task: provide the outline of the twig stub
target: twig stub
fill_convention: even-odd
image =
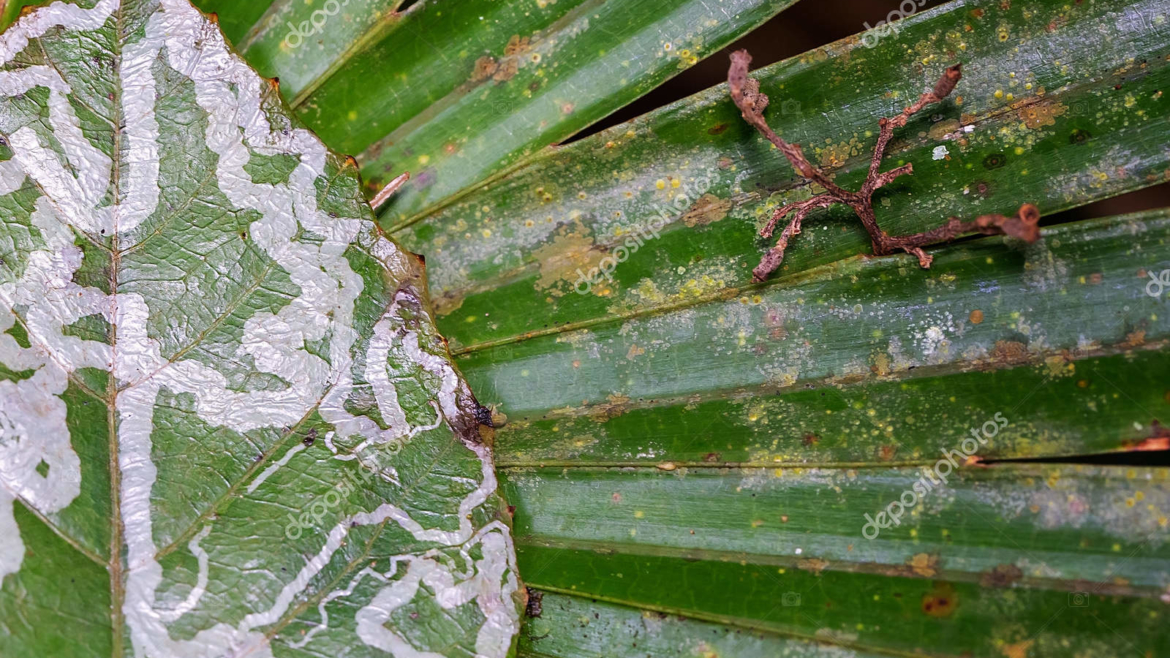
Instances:
[[[852,208],[870,235],[875,255],[888,255],[900,250],[915,255],[923,268],[929,268],[932,258],[923,249],[926,245],[953,240],[963,234],[1008,235],[1034,243],[1039,237],[1039,209],[1029,203],[1022,206],[1016,216],[984,215],[968,223],[952,217],[946,224],[930,231],[904,236],[889,236],[878,226],[872,204],[872,196],[876,191],[899,177],[913,172],[913,164],[907,164],[886,172],[879,172],[882,159],[895,129],[905,126],[910,117],[930,105],[940,102],[952,93],[962,78],[961,65],[956,64],[945,71],[933,88],[896,116],[879,120],[880,130],[866,180],[859,191],[853,192],[839,187],[823,172],[809,162],[798,144],[790,144],[774,132],[763,117],[770,99],[759,90],[759,82],[747,75],[752,57],[745,49],[732,53],[728,77],[730,95],[747,123],[754,127],[783,154],[800,176],[824,188],[825,192],[804,201],[787,205],[777,210],[760,232],[761,237],[771,237],[780,220],[793,215],[776,244],[753,271],[754,281],[761,282],[781,265],[788,242],[801,232],[801,223],[811,211],[841,203]]]

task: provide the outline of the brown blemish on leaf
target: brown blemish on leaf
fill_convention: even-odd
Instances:
[[[627,360],[633,360],[637,357],[645,353],[645,349],[640,347],[636,344],[632,344],[629,349],[626,356]]]
[[[806,559],[803,559],[798,562],[798,568],[815,574],[819,574],[830,565],[829,561],[821,558],[810,558]]]
[[[601,422],[617,417],[629,410],[632,406],[630,398],[619,393],[615,393],[607,396],[607,402],[595,405],[590,408],[588,414],[592,418]]]
[[[969,319],[971,323],[977,325],[982,323],[984,319],[984,315],[982,311],[978,309],[972,311],[969,315]]]
[[[953,119],[936,122],[928,132],[928,136],[933,140],[940,141],[949,135],[961,129],[960,121]]]
[[[1021,570],[1014,564],[1000,564],[990,571],[984,573],[981,577],[980,582],[983,587],[996,588],[1004,588],[1009,587],[1014,583],[1022,578],[1023,574]]]
[[[478,83],[483,81],[495,74],[499,67],[499,65],[495,58],[491,56],[482,56],[476,60],[470,80],[473,83]]]
[[[957,597],[952,585],[948,583],[938,583],[933,590],[923,596],[922,605],[923,612],[930,616],[940,618],[949,617],[954,611],[957,606]]]
[[[560,296],[565,293],[557,289],[561,282],[567,282],[572,286],[579,276],[577,269],[586,274],[604,258],[604,254],[594,248],[594,243],[589,234],[589,229],[578,222],[563,226],[555,233],[553,241],[533,251],[533,256],[539,262],[540,277],[536,283],[536,290],[554,289],[549,292],[555,296]]]
[[[432,302],[436,315],[441,316],[447,316],[460,308],[464,301],[464,296],[450,292],[447,292],[434,298]]]
[[[993,361],[1006,364],[1017,364],[1026,362],[1029,358],[1026,346],[1022,343],[1017,341],[1005,341],[1001,340],[996,342],[991,352],[991,357]]]
[[[1123,345],[1130,347],[1137,347],[1143,345],[1145,342],[1146,330],[1135,330],[1127,335]]]
[[[513,78],[518,73],[518,61],[514,58],[510,58],[503,61],[492,77],[492,79],[498,82],[505,82]]]
[[[1017,110],[1018,115],[1029,129],[1035,129],[1055,125],[1055,117],[1063,116],[1068,110],[1067,106],[1061,103],[1053,101],[1042,101],[1040,102],[1028,102]]]
[[[528,50],[530,45],[530,38],[526,36],[521,38],[519,35],[513,35],[505,46],[504,53],[505,56],[515,56]]]
[[[684,224],[689,227],[704,226],[717,222],[725,218],[733,204],[730,199],[722,199],[715,195],[708,193],[699,198],[681,218]]]
[[[915,555],[906,561],[906,565],[917,575],[928,578],[934,577],[937,573],[939,558],[935,555],[925,553],[921,553]]]
[[[719,135],[726,131],[729,125],[725,123],[720,123],[708,129],[707,132],[710,135]]]

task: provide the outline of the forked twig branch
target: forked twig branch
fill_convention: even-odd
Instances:
[[[769,103],[768,97],[759,91],[759,82],[747,75],[751,57],[745,49],[732,54],[728,77],[731,96],[745,120],[754,127],[780,151],[802,177],[824,188],[825,192],[801,202],[789,204],[777,210],[759,234],[763,237],[771,237],[780,221],[792,214],[792,219],[783,230],[776,244],[753,271],[754,281],[761,282],[780,266],[789,242],[800,232],[802,222],[811,211],[841,203],[852,208],[862,222],[871,239],[875,255],[888,255],[900,250],[915,255],[923,268],[929,268],[933,258],[922,249],[927,245],[949,241],[968,233],[1014,236],[1030,243],[1039,239],[1039,209],[1031,204],[1022,205],[1016,216],[985,215],[966,222],[951,217],[946,224],[932,230],[907,236],[889,236],[878,226],[872,204],[873,193],[903,175],[913,172],[913,164],[907,164],[886,172],[879,172],[880,165],[895,129],[903,127],[913,115],[949,96],[961,79],[961,64],[948,68],[933,88],[893,118],[882,118],[879,123],[880,130],[866,179],[860,190],[855,192],[843,189],[807,160],[799,144],[790,144],[776,134],[766,122],[763,114]]]

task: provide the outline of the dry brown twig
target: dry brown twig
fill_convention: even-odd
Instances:
[[[1039,209],[1031,204],[1022,205],[1016,216],[987,215],[965,222],[953,217],[945,224],[932,230],[908,236],[889,236],[878,227],[871,199],[877,190],[901,176],[913,172],[913,164],[907,164],[884,173],[879,171],[880,164],[895,129],[905,126],[909,118],[927,106],[941,101],[950,95],[962,77],[960,64],[948,68],[933,89],[925,93],[913,104],[894,117],[880,119],[880,131],[866,180],[858,192],[844,190],[806,159],[799,144],[790,144],[776,134],[765,121],[763,114],[769,102],[768,97],[759,91],[759,82],[747,75],[752,56],[744,49],[732,54],[728,78],[731,96],[746,121],[755,128],[783,154],[802,177],[822,187],[826,191],[807,200],[787,205],[777,210],[759,235],[770,238],[778,223],[790,214],[794,217],[783,230],[777,243],[763,258],[753,272],[755,281],[761,282],[781,265],[788,243],[801,231],[801,223],[811,211],[841,203],[852,208],[862,222],[871,238],[875,255],[883,256],[902,250],[916,256],[922,268],[929,268],[933,258],[922,250],[926,245],[953,240],[963,234],[1008,235],[1033,243],[1039,238]]]

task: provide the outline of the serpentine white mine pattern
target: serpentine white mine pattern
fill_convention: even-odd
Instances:
[[[0,99],[12,99],[42,88],[48,91],[48,122],[53,139],[27,125],[5,136],[13,157],[0,163],[0,198],[33,183],[41,191],[29,219],[41,238],[19,273],[6,271],[0,281],[0,363],[12,371],[33,371],[26,379],[0,379],[0,579],[19,572],[25,550],[14,516],[16,500],[49,520],[78,497],[82,484],[80,459],[72,446],[63,395],[76,371],[87,367],[109,372],[116,383],[116,428],[125,559],[123,615],[135,656],[153,657],[271,656],[275,646],[264,632],[310,594],[318,595],[320,623],[278,654],[293,655],[329,626],[328,602],[353,595],[364,576],[373,576],[382,586],[356,615],[356,639],[368,654],[431,658],[441,655],[415,646],[389,622],[392,613],[418,596],[431,596],[444,611],[475,602],[484,619],[475,639],[475,653],[488,658],[505,655],[517,630],[515,556],[507,527],[497,522],[474,528],[471,513],[495,494],[496,482],[488,448],[470,440],[461,444],[482,462],[481,478],[459,504],[458,528],[444,529],[388,502],[319,529],[320,548],[271,598],[272,604],[235,620],[222,620],[189,639],[174,639],[167,626],[198,608],[217,567],[201,544],[214,529],[215,519],[183,545],[199,565],[197,583],[176,607],[155,600],[165,579],[155,538],[152,492],[159,474],[151,453],[155,411],[160,391],[189,395],[202,422],[238,432],[295,426],[314,409],[333,429],[333,440],[350,437],[354,452],[408,439],[457,418],[466,388],[448,361],[425,350],[395,297],[374,327],[359,363],[355,358],[362,342],[353,317],[365,284],[344,253],[353,246],[374,257],[392,274],[408,256],[376,232],[368,218],[333,217],[318,208],[316,183],[325,175],[327,151],[315,136],[302,129],[273,129],[262,95],[264,81],[227,47],[219,31],[185,0],[100,0],[90,8],[59,2],[23,18],[0,38]],[[150,332],[150,300],[140,294],[85,287],[74,282],[85,253],[76,243],[118,236],[133,244],[160,203],[159,84],[154,70],[161,65],[191,82],[206,125],[205,146],[217,156],[214,182],[236,210],[254,213],[247,237],[285,272],[302,293],[275,311],[258,310],[246,321],[236,356],[287,385],[250,390],[230,386],[227,376],[197,359],[169,359]],[[52,65],[10,66],[37,39],[108,28],[128,6],[149,14],[143,29],[125,36],[117,74],[123,129],[122,171],[83,131],[70,84]],[[361,569],[346,588],[322,593],[316,579],[357,527],[390,522],[434,548],[395,557],[387,564]],[[431,404],[436,421],[412,425],[403,409],[387,360],[406,359],[438,385]],[[244,169],[253,155],[293,155],[298,160],[285,183],[256,183]],[[68,334],[65,328],[93,314],[117,328],[114,346]],[[373,392],[382,424],[347,407],[357,371]],[[252,483],[249,495],[277,470],[304,457],[293,449]],[[24,348],[8,331],[21,320],[30,344]],[[306,345],[327,340],[327,355],[312,353]],[[302,229],[321,239],[313,241],[294,239]],[[467,569],[455,568],[451,552],[458,553]]]

